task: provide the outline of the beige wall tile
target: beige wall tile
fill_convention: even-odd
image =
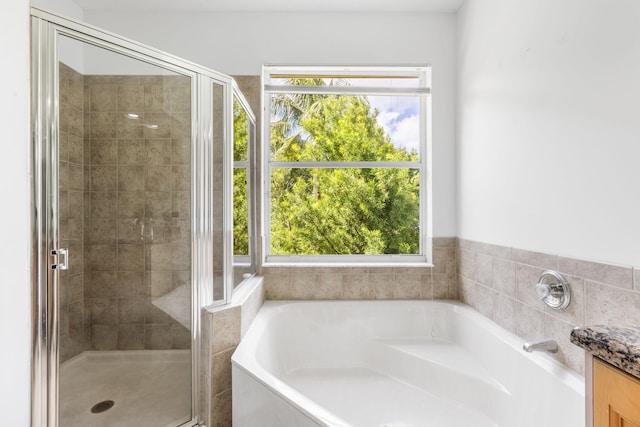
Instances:
[[[90,96],[89,107],[90,111],[99,112],[112,112],[116,110],[117,87],[110,85],[92,85],[89,82],[89,92]]]
[[[145,348],[145,324],[132,324],[130,325],[118,325],[118,349],[123,350],[141,350]]]
[[[144,310],[146,299],[144,298],[118,298],[118,325],[127,324],[138,324],[145,323],[145,310]]]
[[[168,91],[165,91],[165,87],[160,84],[145,84],[144,89],[144,110],[149,112],[154,111],[159,112],[163,111],[167,112],[170,111],[170,105],[168,99]]]
[[[475,273],[475,253],[473,252],[462,249],[458,251],[458,272],[462,275],[473,280]]]
[[[143,126],[142,129],[143,134],[141,135],[145,138],[171,138],[171,119],[169,114],[162,112],[156,113],[145,113],[145,120],[146,124],[157,126],[157,128],[152,128]]]
[[[140,244],[133,245],[125,244],[118,245],[118,270],[123,272],[126,271],[143,271],[145,266],[144,259],[144,245]]]
[[[145,162],[145,139],[119,139],[117,146],[118,163],[121,165],[143,165]]]
[[[537,267],[543,269],[549,269],[556,270],[558,267],[558,260],[557,256],[513,248],[512,251],[512,260],[519,263]]]
[[[213,332],[211,346],[213,355],[237,346],[240,340],[241,314],[239,305],[232,307],[228,307],[212,312],[212,328]]]
[[[117,164],[118,158],[118,151],[117,153],[118,144],[116,139],[111,138],[109,139],[91,139],[91,154],[90,158],[93,165],[112,165]]]
[[[68,137],[68,158],[69,162],[74,163],[80,166],[84,161],[84,138],[81,136],[70,134]]]
[[[516,266],[514,262],[500,258],[493,258],[493,288],[497,291],[511,297],[516,297]]]
[[[90,277],[86,277],[85,290],[85,297],[117,297],[118,293],[117,282],[117,275],[116,271],[91,271]]]
[[[97,166],[91,168],[90,175],[91,173],[91,191],[113,191],[117,190],[118,182],[117,167],[113,166]]]
[[[70,163],[69,166],[69,190],[83,191],[85,187],[84,182],[84,169],[82,166]]]
[[[640,324],[640,293],[594,282],[589,281],[585,281],[585,302],[586,324],[591,325],[604,325],[627,326]]]
[[[171,216],[179,218],[190,218],[191,193],[188,191],[171,191]]]
[[[559,352],[551,356],[580,374],[584,374],[584,350],[574,345],[570,341],[570,334],[575,325],[563,321],[552,316],[545,316],[545,338],[552,338],[556,340],[559,347]]]
[[[492,301],[493,319],[496,323],[511,333],[516,333],[516,305],[517,303],[515,299],[506,295],[494,292]]]
[[[145,106],[145,98],[144,87],[139,85],[121,85],[117,87],[117,109],[121,112],[139,112],[144,110]]]
[[[145,192],[140,191],[134,192],[122,192],[118,192],[118,216],[121,218],[143,218],[145,213]]]
[[[141,191],[145,189],[145,168],[141,166],[118,166],[118,191]]]
[[[148,218],[172,218],[172,207],[171,192],[155,192],[147,191],[145,194],[145,216]]]
[[[516,298],[520,301],[543,310],[544,308],[544,303],[540,301],[535,290],[535,286],[538,282],[541,275],[544,271],[543,269],[522,264],[516,264]]]
[[[145,273],[141,271],[119,271],[117,274],[118,296],[122,298],[127,298],[144,297],[150,295],[150,291],[145,281]],[[166,274],[162,275],[166,277]]]
[[[89,298],[91,322],[92,324],[115,325],[117,324],[118,308],[118,300],[115,298]]]
[[[433,299],[445,299],[448,297],[449,285],[449,276],[446,274],[442,274],[432,273],[432,291],[433,291],[432,295]]]
[[[458,248],[466,250],[471,251],[485,255],[500,257],[507,259],[509,259],[511,254],[511,248],[507,247],[463,239],[458,239]]]
[[[191,139],[187,137],[181,137],[179,138],[171,138],[172,150],[172,160],[173,164],[178,164],[191,165]]]
[[[178,112],[172,112],[171,117],[171,134],[170,132],[172,138],[178,138],[189,137],[191,134],[191,116],[189,112],[180,113]]]
[[[373,299],[394,299],[394,273],[377,273],[370,272],[369,277],[370,287]]]
[[[526,340],[539,340],[544,338],[544,322],[545,316],[543,310],[535,308],[521,302],[516,302],[516,335],[517,335]]]
[[[116,243],[116,220],[111,218],[92,218],[89,225],[89,241],[92,243],[110,244]]]
[[[366,268],[359,272],[352,269],[345,270],[342,275],[342,298],[349,300],[354,300],[373,299],[373,295],[370,284],[368,271]]]
[[[89,117],[90,123],[90,129],[89,136],[92,138],[115,138],[117,135],[117,124],[119,115],[117,113],[107,112],[91,112]]]
[[[143,218],[119,218],[117,221],[117,241],[121,244],[141,244],[144,240],[145,222]]]
[[[472,280],[464,276],[460,275],[458,277],[459,285],[460,300],[465,303],[473,307],[476,296],[475,298],[476,283]]]
[[[235,346],[229,349],[213,355],[212,360],[212,369],[211,367],[213,385],[212,386],[214,395],[218,394],[224,391],[231,390],[231,357],[236,348]]]
[[[584,278],[588,280],[602,283],[627,289],[633,289],[633,281],[632,268],[592,262],[568,258],[559,258],[559,270],[564,273]]]
[[[266,299],[278,300],[279,299],[288,299],[289,279],[290,279],[289,274],[270,273],[265,275],[265,295]]]
[[[474,296],[475,300],[473,306],[475,309],[486,317],[493,320],[493,296],[494,292],[489,288],[478,284],[474,291]]]
[[[182,325],[174,323],[170,325],[171,347],[173,349],[182,349],[186,350],[191,348],[191,335],[189,330]]]
[[[214,395],[212,409],[212,421],[213,419],[212,427],[232,427],[232,394],[230,390]]]
[[[147,139],[145,142],[145,164],[152,165],[170,165],[172,162],[172,139]]]
[[[96,271],[114,271],[117,267],[117,246],[108,244],[93,244],[91,248],[90,260],[91,270]]]
[[[148,271],[170,271],[172,264],[172,245],[169,243],[162,243],[164,244],[145,245],[145,269]]]
[[[98,218],[113,218],[117,217],[117,206],[118,196],[117,192],[106,192],[103,191],[99,192],[92,192],[88,193],[91,197],[91,217]]]
[[[476,281],[488,287],[493,287],[493,268],[492,257],[488,255],[484,255],[476,252],[474,263],[474,269],[472,278]]]
[[[145,185],[144,189],[148,191],[170,191],[172,188],[172,171],[170,166],[147,166],[145,169]],[[185,189],[181,189],[184,191],[189,190],[190,186]]]
[[[186,165],[174,165],[171,169],[172,176],[171,189],[175,191],[186,191],[190,189],[191,183],[191,170],[190,166]]]
[[[118,325],[103,325],[91,324],[91,349],[97,351],[118,350]]]
[[[149,349],[172,349],[172,337],[170,324],[144,324],[144,348]]]

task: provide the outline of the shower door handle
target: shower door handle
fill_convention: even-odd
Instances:
[[[69,266],[68,259],[68,248],[62,248],[51,251],[51,256],[58,256],[58,264],[52,264],[51,267],[52,270],[67,270]]]

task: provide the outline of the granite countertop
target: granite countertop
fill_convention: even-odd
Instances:
[[[612,327],[600,325],[585,327],[577,327],[571,333],[570,339],[572,343],[592,353],[599,358],[617,367],[634,376],[640,378],[640,326],[624,327]]]

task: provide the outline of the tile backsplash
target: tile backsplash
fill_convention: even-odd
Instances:
[[[265,280],[266,299],[307,300],[321,299],[338,300],[377,299],[458,299],[458,291],[456,271],[456,238],[434,238],[433,245],[434,267],[273,267],[263,266],[262,270]]]
[[[615,325],[640,324],[640,293],[637,288],[638,270],[628,266],[619,266],[588,261],[459,239],[458,244],[458,264],[460,299],[511,332],[526,340],[536,340],[544,338],[553,338],[559,343],[559,352],[553,357],[580,373],[584,373],[584,351],[569,342],[570,331],[576,326],[600,324]],[[536,295],[535,286],[541,274],[547,269],[556,270],[563,274],[569,282],[571,291],[571,303],[565,311],[557,311],[546,306]]]

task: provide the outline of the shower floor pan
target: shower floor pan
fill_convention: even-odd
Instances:
[[[60,369],[60,427],[129,427],[154,427],[177,426],[191,420],[191,355],[189,350],[133,350],[123,351],[84,352],[64,363]],[[113,407],[102,412],[92,414],[92,407],[106,401],[114,401]],[[110,406],[104,404],[97,408]]]

